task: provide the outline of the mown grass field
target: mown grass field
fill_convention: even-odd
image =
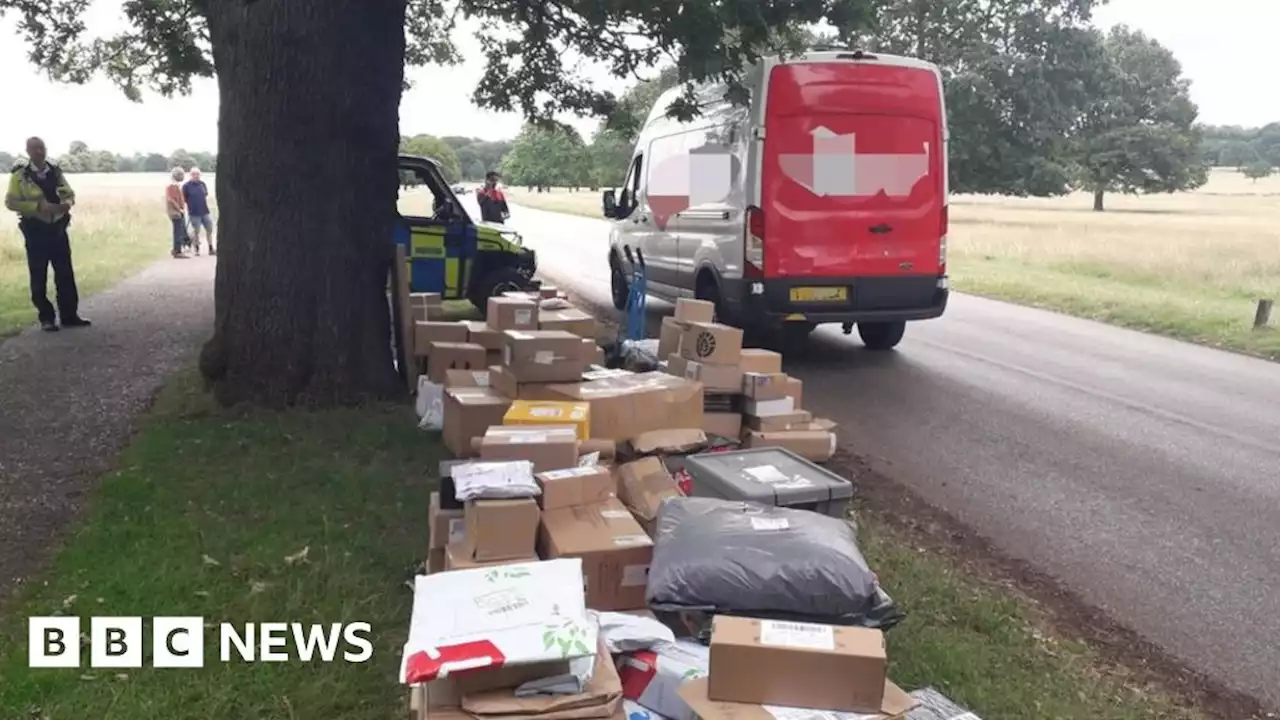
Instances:
[[[48,720],[161,720],[211,718],[384,720],[400,716],[406,694],[395,682],[412,600],[404,582],[427,552],[427,500],[441,451],[438,441],[416,428],[410,409],[396,404],[317,412],[236,412],[213,407],[192,374],[172,380],[114,471],[104,479],[42,581],[29,582],[16,605],[0,612],[0,717]],[[1071,718],[1116,720],[1200,717],[1123,671],[1105,665],[1082,643],[1041,630],[1036,608],[1004,587],[974,578],[952,561],[924,551],[873,518],[863,518],[861,536],[866,556],[909,617],[888,635],[893,678],[906,688],[934,684],[988,720]],[[28,669],[25,617],[55,614],[89,616],[195,615],[208,623],[262,621],[317,623],[369,621],[375,656],[365,664],[219,662],[215,631],[206,635],[206,667],[197,670],[133,669]]]
[[[67,177],[77,195],[70,232],[73,258],[81,299],[107,288],[167,254],[171,248],[171,227],[165,212],[163,190],[169,180],[167,174],[130,173],[126,174],[72,174]],[[36,312],[30,301],[28,270],[23,241],[14,215],[6,211],[0,226],[0,338],[36,323]],[[55,298],[51,270],[48,297],[52,303]],[[204,179],[212,189],[214,181],[212,174],[205,174]]]
[[[1280,316],[1273,319],[1273,331],[1251,330],[1257,299],[1280,297],[1280,176],[1254,182],[1233,171],[1215,171],[1206,186],[1194,192],[1138,197],[1108,195],[1106,213],[1092,213],[1091,197],[1076,195],[1052,199],[958,196],[952,198],[949,270],[954,286],[961,291],[1050,309],[1223,348],[1280,359]],[[541,194],[510,188],[511,201],[525,206],[600,218],[600,193],[558,189]]]

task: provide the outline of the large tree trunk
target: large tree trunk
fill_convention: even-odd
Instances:
[[[403,81],[405,0],[222,0],[206,4],[220,95],[219,150],[216,189],[220,207],[215,332],[202,351],[200,369],[222,403],[246,402],[278,407],[298,403],[332,405],[391,395],[404,390],[393,368],[386,286],[397,197],[398,110]]]
[[[1104,190],[1094,190],[1093,211],[1098,212],[1104,212]]]

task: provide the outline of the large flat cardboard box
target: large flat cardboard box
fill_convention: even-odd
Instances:
[[[636,519],[648,534],[652,535],[659,507],[664,499],[683,496],[676,483],[660,459],[655,457],[648,457],[623,464],[617,470],[618,490],[619,498],[631,511]]]
[[[490,426],[500,425],[511,401],[489,388],[447,388],[444,393],[443,412],[443,443],[458,458],[473,457],[471,438],[484,436]]]
[[[593,317],[575,308],[567,308],[560,310],[554,310],[540,311],[539,328],[543,330],[557,330],[566,331],[585,339],[594,339],[596,331],[596,322]]]
[[[437,342],[460,343],[467,342],[467,327],[460,322],[421,321],[415,322],[413,332],[414,354],[419,357],[429,356],[431,349],[431,343]]]
[[[486,324],[491,328],[498,331],[517,330],[536,330],[538,326],[538,318],[539,304],[535,299],[506,297],[492,297],[488,299],[486,311]]]
[[[709,301],[686,298],[679,298],[676,304],[674,318],[677,322],[684,324],[701,323],[713,323],[715,319],[715,304]]]
[[[763,373],[747,372],[742,375],[742,394],[748,398],[760,401],[772,400],[787,397],[788,383],[789,377],[782,373]]]
[[[836,453],[837,441],[835,434],[824,430],[785,430],[773,432],[762,432],[748,431],[745,440],[745,448],[778,447],[787,449],[812,462],[826,462]]]
[[[751,415],[743,416],[743,425],[745,429],[757,432],[775,432],[801,428],[812,422],[812,415],[806,411],[794,411],[794,412],[763,417]]]
[[[448,545],[445,550],[444,566],[446,571],[461,570],[538,561],[536,554],[532,554],[528,557],[515,559],[488,561],[480,561],[473,558],[465,542]]]
[[[464,525],[464,511],[460,508],[442,508],[439,491],[434,491],[430,494],[428,522],[430,530],[429,550],[442,550],[449,544],[453,542],[460,542],[465,538]]]
[[[875,713],[881,711],[885,693],[887,658],[883,632],[875,629],[758,619],[720,615],[714,617],[710,645],[708,698],[712,700],[849,712]]]
[[[509,373],[520,382],[558,383],[579,381],[586,366],[581,338],[569,332],[558,330],[539,331],[505,331],[503,342],[503,364]]]
[[[703,413],[703,393],[701,384],[660,372],[652,372],[608,377],[582,383],[552,385],[550,389],[562,398],[589,402],[591,409],[591,437],[617,440],[626,440],[647,431],[676,427],[701,427]]]
[[[708,435],[714,435],[726,438],[737,438],[741,436],[743,418],[741,414],[733,412],[705,412],[702,428]]]
[[[685,329],[684,325],[671,317],[664,317],[660,329],[659,335],[658,356],[664,358],[680,353],[680,344]]]
[[[716,323],[697,322],[689,324],[681,339],[680,355],[686,359],[713,365],[738,365],[741,358],[743,333],[741,329]]]
[[[590,405],[585,402],[526,400],[516,399],[504,417],[503,425],[532,427],[552,425],[565,426],[573,426],[576,430],[578,441],[584,441],[590,437]]]
[[[578,451],[577,429],[573,426],[546,426],[538,427],[504,426],[489,426],[479,444],[480,459],[487,461],[501,461],[524,460],[531,462],[535,473],[577,467]]]
[[[486,356],[483,348],[474,344],[462,342],[431,342],[428,357],[428,376],[431,381],[443,385],[447,379],[447,371],[451,369],[474,370],[484,369]]]
[[[781,716],[789,718],[811,718],[815,713],[801,709],[784,708],[776,705],[767,708],[761,704],[714,701],[708,697],[710,679],[705,677],[688,680],[679,687],[677,694],[701,720],[777,720]],[[905,720],[909,711],[916,706],[916,701],[904,691],[887,679],[883,691],[883,701],[878,712],[869,714],[859,713],[852,716],[828,712],[817,716],[847,720]]]
[[[541,489],[542,493],[538,499],[542,508],[547,511],[576,506],[589,505],[602,502],[616,496],[617,484],[610,470],[598,465],[592,465],[551,471],[535,475],[535,479]]]
[[[778,352],[762,349],[752,348],[742,350],[739,366],[744,372],[773,373],[782,373],[782,357]]]
[[[618,499],[611,498],[601,503],[546,511],[543,516],[542,549],[548,559],[576,557],[582,559],[587,608],[597,610],[627,610],[644,608],[648,569],[652,558],[653,542]]]
[[[507,499],[478,499],[466,503],[464,513],[464,546],[470,557],[477,561],[506,560],[526,557],[535,554],[539,521],[541,514],[534,498],[511,498]]]
[[[503,332],[489,327],[484,321],[466,321],[462,324],[468,328],[467,342],[479,345],[487,351],[502,351]]]
[[[446,377],[444,385],[446,388],[459,387],[490,387],[490,373],[487,369],[483,370],[471,370],[449,369],[446,373]]]
[[[725,393],[738,394],[743,391],[743,372],[735,365],[715,365],[689,360],[677,354],[668,356],[667,372],[672,375],[699,382],[703,385],[704,393]]]

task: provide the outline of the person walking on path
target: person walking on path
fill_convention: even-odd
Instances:
[[[10,175],[5,197],[5,207],[17,213],[28,263],[31,298],[43,331],[59,331],[58,318],[62,327],[73,328],[89,326],[91,322],[78,314],[79,302],[68,231],[75,196],[60,167],[48,161],[45,143],[37,136],[26,141],[27,160],[15,165]],[[49,266],[53,269],[57,307],[50,303],[47,292]]]
[[[208,188],[201,178],[201,170],[197,167],[193,167],[190,172],[190,179],[182,185],[182,191],[186,204],[188,217],[190,222],[192,246],[196,255],[200,255],[201,235],[202,228],[207,239],[210,256],[216,256],[216,249],[214,239],[214,221],[208,203]]]
[[[172,229],[172,256],[176,259],[185,259],[184,246],[188,238],[186,226],[186,205],[181,186],[185,173],[181,168],[175,167],[171,172],[171,183],[167,186],[165,196],[167,213],[171,221]]]
[[[491,171],[486,174],[484,186],[477,190],[477,199],[481,213],[481,217],[483,221],[503,224],[509,216],[509,211],[504,192],[497,187],[500,177],[497,172]]]

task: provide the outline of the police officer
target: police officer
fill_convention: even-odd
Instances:
[[[11,173],[5,197],[5,207],[19,214],[19,227],[24,237],[30,277],[31,299],[37,310],[42,330],[59,331],[58,318],[64,328],[88,327],[91,322],[78,314],[78,296],[67,229],[75,196],[60,168],[48,161],[45,143],[37,136],[26,141],[27,160],[16,164]],[[47,296],[48,268],[52,266],[56,289],[57,315]]]

